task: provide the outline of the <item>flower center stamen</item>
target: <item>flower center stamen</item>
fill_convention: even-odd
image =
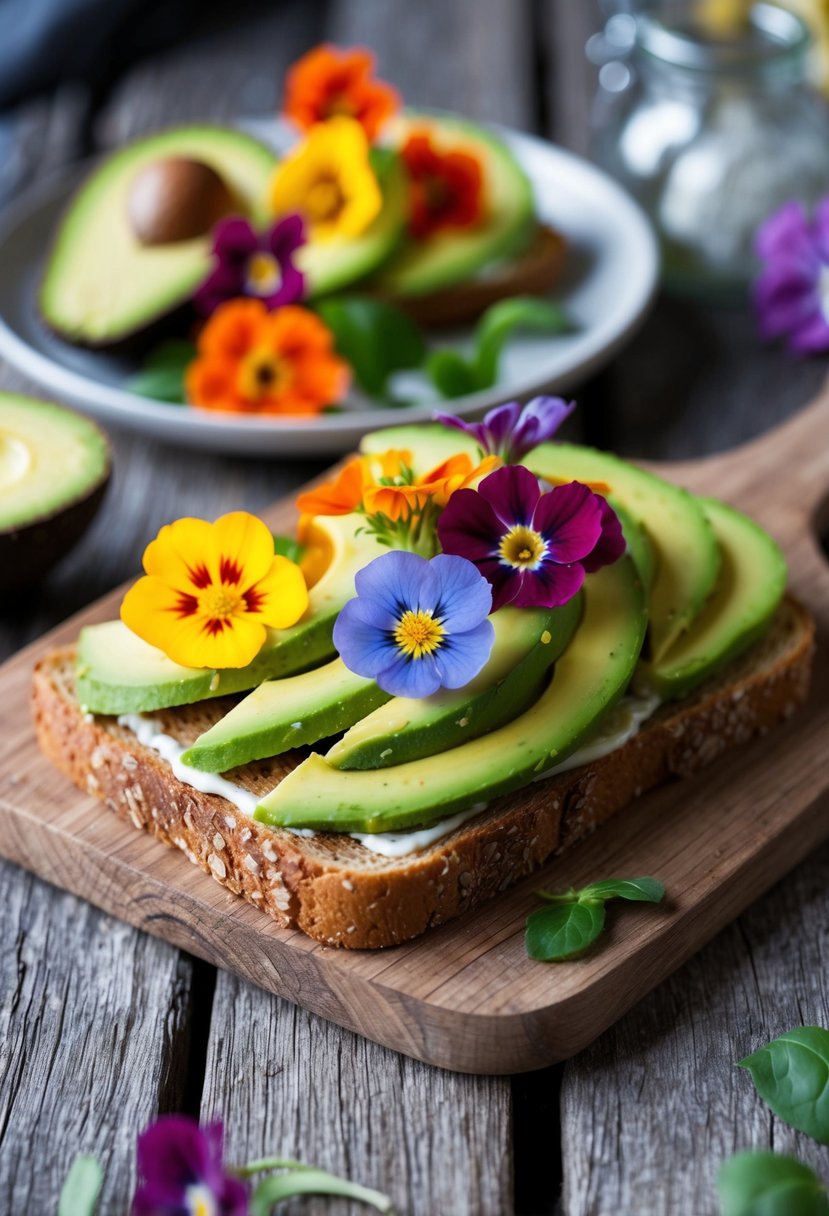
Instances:
[[[185,1202],[189,1216],[218,1216],[218,1210],[214,1194],[208,1187],[201,1184],[195,1184],[188,1187],[185,1193]]]
[[[289,368],[270,350],[255,349],[244,359],[239,370],[238,384],[241,395],[251,400],[256,401],[263,396],[280,391],[285,388],[290,377]]]
[[[221,585],[208,587],[201,595],[199,605],[201,614],[212,620],[228,619],[238,612],[244,605],[243,598],[236,589]]]
[[[345,197],[337,179],[327,175],[319,178],[308,190],[305,203],[305,209],[310,221],[314,223],[324,223],[333,222],[342,210],[345,203]]]
[[[394,631],[394,641],[406,656],[417,659],[434,652],[442,644],[445,632],[443,626],[428,612],[407,610],[401,617]]]
[[[262,297],[270,296],[280,287],[282,277],[279,264],[274,255],[260,251],[253,254],[248,261],[246,269],[246,288],[251,294]]]
[[[523,525],[517,525],[509,530],[501,539],[498,551],[501,562],[515,569],[537,569],[546,555],[548,547],[547,543],[541,534]]]

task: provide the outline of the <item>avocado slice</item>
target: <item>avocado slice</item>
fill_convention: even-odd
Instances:
[[[388,149],[377,149],[372,154],[372,163],[383,197],[382,210],[366,230],[357,237],[341,237],[323,241],[311,241],[298,251],[296,261],[306,276],[306,288],[310,297],[314,298],[340,290],[368,276],[389,259],[403,239],[408,217],[408,181],[402,160]]]
[[[485,218],[474,227],[441,231],[420,241],[409,239],[375,279],[381,292],[396,296],[413,296],[429,293],[464,281],[489,264],[516,252],[528,244],[535,231],[535,210],[531,184],[527,176],[503,141],[490,131],[457,117],[429,112],[408,111],[392,126],[391,137],[399,147],[414,129],[427,131],[436,146],[466,148],[481,161],[487,210]]]
[[[655,568],[649,590],[649,656],[657,662],[702,610],[715,585],[719,567],[719,548],[713,529],[700,502],[687,491],[613,455],[590,448],[562,443],[539,444],[522,462],[540,476],[555,482],[568,481],[603,482],[610,488],[610,500],[619,505],[642,528],[654,547]],[[390,428],[367,435],[361,445],[363,451],[378,452],[390,447],[410,449],[417,467],[430,467],[457,451],[467,451],[474,459],[480,452],[473,438],[453,429],[435,426]]]
[[[132,633],[120,619],[86,627],[80,633],[76,679],[77,699],[90,712],[108,714],[147,712],[253,688],[264,680],[309,668],[334,656],[332,637],[333,624],[344,603],[354,595],[354,574],[386,550],[373,536],[360,531],[362,516],[319,517],[314,524],[330,545],[331,558],[323,576],[309,589],[309,606],[301,621],[287,630],[269,630],[266,642],[251,664],[244,668],[216,670],[192,668],[176,664],[160,651]]]
[[[785,591],[787,570],[783,554],[774,540],[748,517],[717,500],[705,498],[700,501],[714,530],[721,552],[720,574],[715,588],[701,612],[690,627],[657,662],[641,663],[636,680],[656,692],[664,700],[683,697],[712,674],[749,647],[765,633]]]
[[[101,502],[109,480],[111,466],[109,444],[103,432],[91,421],[60,406],[21,395],[0,392],[0,588],[7,591],[35,581],[70,550],[93,518]]]
[[[501,728],[440,754],[379,770],[347,771],[335,768],[314,752],[290,774],[256,807],[255,818],[273,825],[326,831],[375,833],[427,825],[492,798],[522,787],[575,750],[604,712],[611,707],[627,687],[640,652],[647,622],[644,590],[633,560],[628,556],[586,578],[584,589],[584,616],[570,644],[556,665],[552,681],[528,710]]]
[[[581,595],[553,610],[504,607],[491,616],[496,636],[490,657],[484,668],[469,684],[458,690],[443,689],[426,699],[393,698],[355,724],[325,755],[326,763],[344,770],[385,768],[437,754],[496,729],[515,718],[537,699],[546,684],[549,668],[566,649],[578,625],[582,610]]]
[[[256,225],[268,223],[267,186],[277,161],[273,151],[241,131],[216,126],[191,126],[171,129],[131,143],[111,155],[83,182],[61,223],[48,260],[40,292],[40,311],[47,326],[71,342],[96,346],[113,344],[143,329],[187,301],[211,268],[211,233],[155,245],[141,244],[129,219],[130,192],[141,170],[166,158],[187,158],[213,168],[232,194],[236,212],[248,216]]]

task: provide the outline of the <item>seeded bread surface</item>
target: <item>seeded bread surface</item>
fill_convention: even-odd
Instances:
[[[288,927],[298,928],[324,944],[357,948],[380,948],[406,941],[493,898],[592,831],[643,792],[674,777],[685,777],[789,716],[807,696],[814,637],[812,617],[795,601],[786,597],[766,637],[719,675],[682,701],[662,706],[633,739],[607,756],[491,802],[487,809],[424,851],[394,859],[377,856],[349,836],[322,833],[307,837],[257,823],[220,796],[201,793],[175,779],[168,764],[113,718],[83,714],[74,693],[74,649],[56,650],[39,663],[34,672],[33,703],[38,742],[45,755],[79,787],[100,799],[120,817],[177,849],[228,888]],[[230,700],[224,698],[154,714],[164,731],[186,746],[228,711]],[[253,792],[264,794],[301,760],[301,752],[291,752],[232,771],[227,778]]]

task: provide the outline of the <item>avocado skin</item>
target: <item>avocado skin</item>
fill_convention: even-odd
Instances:
[[[100,479],[85,496],[79,497],[64,507],[22,526],[0,532],[0,591],[4,592],[16,590],[36,583],[74,547],[98,512],[110,481],[111,470],[108,465]]]

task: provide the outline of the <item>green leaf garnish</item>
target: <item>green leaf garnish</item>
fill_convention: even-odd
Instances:
[[[139,395],[173,404],[185,404],[184,377],[187,366],[196,356],[196,348],[191,342],[180,340],[170,340],[153,349],[147,357],[141,370],[125,382],[126,390]]]
[[[283,556],[296,563],[300,561],[304,553],[304,549],[294,537],[283,535],[274,535],[274,551],[275,555]]]
[[[537,896],[545,901],[547,906],[531,914],[527,919],[525,941],[528,956],[539,961],[562,961],[580,956],[594,943],[601,933],[605,922],[605,904],[609,899],[619,898],[631,901],[658,903],[664,898],[665,886],[654,878],[640,877],[632,879],[610,879],[591,884],[579,890],[574,889],[561,893],[538,891]]]
[[[421,333],[412,320],[399,310],[380,300],[357,295],[332,297],[317,304],[317,311],[334,336],[336,350],[350,365],[359,386],[372,397],[383,397],[389,378],[395,372],[420,366],[425,356],[425,345]]]
[[[722,1216],[829,1216],[829,1200],[824,1185],[811,1169],[793,1158],[764,1151],[739,1153],[722,1164],[717,1178]]]
[[[75,1158],[62,1187],[58,1203],[57,1216],[93,1216],[103,1182],[103,1171],[99,1163],[93,1156],[80,1155]]]
[[[377,1191],[340,1178],[325,1171],[309,1167],[301,1166],[278,1175],[273,1175],[262,1180],[255,1189],[250,1200],[250,1216],[269,1216],[275,1204],[291,1197],[310,1194],[333,1195],[370,1205],[382,1213],[392,1213],[391,1202],[388,1197]]]
[[[737,1063],[749,1071],[759,1094],[775,1114],[792,1126],[824,1144],[829,1144],[829,1031],[819,1026],[796,1027]]]
[[[496,382],[501,355],[508,340],[519,330],[531,330],[551,334],[563,333],[571,327],[566,314],[559,304],[544,299],[527,296],[517,296],[494,303],[480,318],[475,331],[472,357],[468,358],[451,349],[442,349],[431,354],[426,363],[426,372],[432,382],[445,398],[453,398],[473,393],[490,387]]]

